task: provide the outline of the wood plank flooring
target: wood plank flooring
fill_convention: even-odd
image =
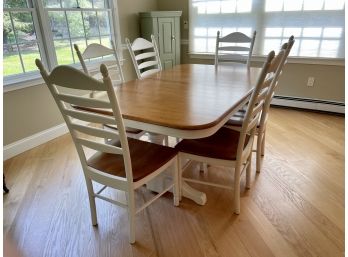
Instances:
[[[232,191],[200,185],[193,185],[197,189],[206,192],[208,201],[205,206],[199,206],[190,200],[184,198],[179,207],[174,207],[171,194],[166,194],[136,217],[136,242],[133,246],[128,243],[127,215],[125,210],[106,202],[97,200],[98,227],[93,227],[91,223],[87,192],[81,167],[74,147],[69,135],[65,135],[4,162],[4,171],[10,193],[3,196],[3,230],[6,240],[11,241],[25,257],[61,257],[65,256],[102,257],[120,256],[169,257],[186,257],[277,256],[296,257],[322,256],[327,257],[344,256],[344,117],[277,108],[271,110],[266,143],[266,151],[261,174],[256,174],[253,167],[251,189],[245,190],[243,178],[241,190],[241,212],[239,216],[232,214]],[[209,167],[208,174],[199,173],[196,165],[192,165],[189,176],[213,180],[224,180],[227,184],[232,183],[231,170],[220,167]],[[143,188],[136,195],[139,204],[153,195]],[[115,198],[125,197],[121,193],[108,189],[106,193]]]

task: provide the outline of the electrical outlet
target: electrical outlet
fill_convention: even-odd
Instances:
[[[313,87],[314,85],[315,78],[313,77],[308,77],[307,86],[309,87]]]

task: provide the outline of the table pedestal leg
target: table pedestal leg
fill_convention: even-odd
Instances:
[[[182,183],[182,196],[188,198],[192,200],[196,203],[200,205],[205,205],[206,201],[207,201],[206,196],[206,194],[197,190],[193,188],[184,181]]]

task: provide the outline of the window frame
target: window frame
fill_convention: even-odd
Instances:
[[[43,1],[39,0],[31,0],[32,8],[4,8],[3,10],[14,12],[16,9],[20,9],[24,11],[24,9],[32,9],[33,24],[35,31],[42,62],[50,72],[59,63],[56,55],[56,51],[54,47],[53,33],[51,31],[48,13],[49,12],[44,6]],[[123,60],[121,42],[120,38],[119,19],[116,0],[107,0],[109,5],[108,8],[47,8],[50,9],[60,9],[59,11],[77,10],[81,12],[85,9],[89,9],[94,12],[99,11],[106,11],[110,12],[109,24],[110,28],[110,38],[115,42],[115,46],[121,60]],[[39,71],[30,71],[25,73],[3,76],[3,92],[7,92],[32,86],[44,84],[44,82],[40,75]],[[86,65],[94,69],[95,69],[100,61],[94,61]],[[76,63],[68,64],[76,68],[83,69],[78,61]],[[97,38],[103,38],[100,34]],[[69,37],[69,42],[72,37]]]

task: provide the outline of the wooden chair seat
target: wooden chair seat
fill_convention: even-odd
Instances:
[[[240,133],[241,132],[222,127],[221,129],[216,132],[216,133],[209,137],[197,139],[183,140],[178,144],[175,147],[178,151],[205,157],[218,159],[229,160],[236,160],[238,144],[239,140]],[[249,141],[249,136],[247,136],[245,142],[245,146]]]
[[[124,129],[126,129],[126,133],[129,134],[138,134],[143,132],[144,131],[139,129],[127,127]],[[104,124],[105,127],[115,130],[117,130],[117,126],[114,125]]]
[[[176,149],[160,145],[154,144],[136,139],[128,138],[128,142],[132,166],[133,178],[134,182],[138,181],[155,171],[175,157],[178,151]],[[89,158],[87,162],[88,166],[92,167],[103,172],[121,177],[126,177],[126,174],[124,164],[124,160],[122,155],[118,155],[106,153],[98,152]],[[115,146],[120,147],[120,143],[119,142],[112,144]]]

